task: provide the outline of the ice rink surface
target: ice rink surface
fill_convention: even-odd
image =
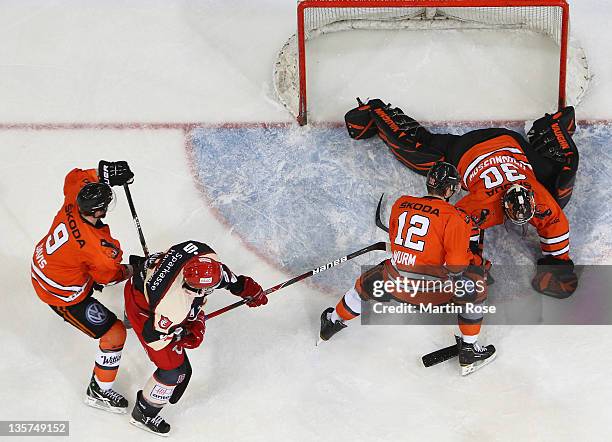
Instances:
[[[0,342],[5,354],[0,369],[1,419],[69,420],[73,440],[149,440],[154,437],[128,424],[128,419],[86,407],[82,402],[97,344],[63,322],[35,296],[28,277],[33,246],[44,235],[61,203],[63,177],[72,167],[95,167],[100,159],[127,159],[137,175],[131,189],[150,250],[159,250],[189,238],[209,243],[235,272],[251,275],[267,287],[384,237],[373,226],[373,213],[379,194],[421,193],[422,179],[399,165],[379,142],[352,143],[335,125],[293,126],[248,124],[292,122],[290,115],[274,99],[271,70],[278,50],[295,29],[295,2],[288,0],[246,1],[19,1],[5,0],[0,18],[0,98],[0,144],[3,156],[0,176],[1,276],[6,283],[0,301]],[[328,344],[314,348],[320,311],[336,302],[357,275],[359,268],[351,264],[274,294],[264,309],[237,309],[208,323],[204,345],[189,354],[195,374],[180,404],[163,409],[176,440],[251,441],[312,440],[559,441],[609,441],[612,385],[609,379],[611,327],[601,326],[485,326],[482,341],[495,343],[500,355],[492,365],[465,379],[452,362],[425,370],[419,356],[451,342],[453,327],[370,326],[353,325]],[[554,107],[555,98],[538,53],[547,58],[545,43],[516,37],[453,33],[407,36],[379,31],[354,37],[360,49],[350,52],[348,34],[325,36],[312,42],[311,110],[315,121],[338,123],[356,96],[381,96],[423,122],[439,121],[435,129],[461,132],[499,119],[531,121]],[[585,47],[594,79],[576,114],[581,123],[575,137],[582,157],[575,193],[567,212],[572,228],[572,255],[577,264],[611,264],[610,198],[612,62],[609,57],[611,34],[605,31],[612,12],[601,0],[572,2],[572,35]],[[135,336],[129,333],[116,386],[131,402],[153,369]],[[114,236],[120,240],[126,254],[142,252],[123,192],[117,189],[117,207],[107,218]],[[490,235],[494,262],[531,261],[535,240],[512,243],[502,229]],[[122,312],[122,287],[108,287],[98,298],[117,313]],[[216,293],[209,309],[235,301],[230,294]],[[519,41],[526,51],[506,49]],[[375,262],[381,257],[372,255],[358,263]]]

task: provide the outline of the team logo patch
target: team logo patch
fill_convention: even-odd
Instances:
[[[158,322],[158,326],[163,329],[167,329],[172,325],[172,321],[168,320],[170,319],[164,316],[162,314],[161,317],[159,321]]]
[[[96,325],[100,325],[105,323],[108,319],[107,313],[101,305],[96,303],[92,303],[87,307],[86,312],[86,316],[89,322]]]
[[[115,259],[119,254],[119,249],[113,244],[103,239],[101,239],[101,246],[102,246],[108,249],[105,249],[105,250],[107,254],[110,258]]]

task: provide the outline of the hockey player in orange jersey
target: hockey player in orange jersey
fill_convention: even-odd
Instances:
[[[485,229],[508,221],[523,226],[524,232],[528,223],[535,227],[538,233],[543,257],[539,259],[537,271],[531,285],[540,292],[558,298],[569,297],[577,288],[577,276],[570,256],[569,223],[562,209],[570,201],[579,160],[578,150],[571,137],[575,129],[574,108],[568,107],[553,115],[547,115],[536,121],[528,134],[528,140],[518,133],[504,128],[494,128],[471,131],[461,136],[448,134],[433,134],[399,109],[386,105],[381,100],[373,99],[346,114],[347,127],[352,138],[361,139],[378,134],[402,163],[418,173],[425,174],[435,161],[443,160],[455,165],[460,172],[462,188],[470,193],[456,204],[473,217],[480,218],[482,213],[487,214],[480,222],[480,228]],[[479,254],[483,248],[479,228],[475,228],[471,235],[473,251]]]
[[[49,232],[36,244],[31,266],[31,276],[33,287],[39,298],[68,323],[90,337],[99,340],[99,348],[90,382],[86,391],[85,402],[94,407],[117,413],[126,413],[128,401],[112,389],[121,358],[121,353],[126,337],[126,330],[122,322],[117,319],[116,315],[92,296],[94,289],[101,290],[102,286],[122,282],[132,275],[132,267],[128,264],[121,264],[122,252],[119,242],[112,237],[108,226],[102,221],[114,200],[114,194],[110,187],[130,183],[133,179],[133,175],[126,161],[113,162],[100,161],[98,169],[74,169],[66,176],[64,186],[64,202],[54,219]]]
[[[321,316],[320,338],[325,341],[347,326],[346,322],[355,318],[361,314],[362,301],[380,299],[380,289],[386,281],[395,281],[400,283],[388,285],[385,291],[393,299],[413,305],[440,305],[449,303],[481,305],[486,300],[486,285],[483,268],[472,265],[475,258],[469,248],[472,220],[466,213],[447,202],[459,187],[459,176],[455,167],[449,163],[437,162],[430,170],[427,177],[428,195],[423,197],[402,196],[394,204],[390,216],[389,229],[392,257],[362,274],[357,280],[354,287],[347,291],[335,307],[324,310]],[[463,375],[468,374],[490,362],[495,356],[494,345],[480,346],[477,341],[484,315],[466,310],[458,314],[458,322],[461,334],[458,338],[459,360]],[[400,287],[413,287],[407,290]]]

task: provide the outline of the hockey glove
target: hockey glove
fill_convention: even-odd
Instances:
[[[237,281],[228,286],[229,289],[232,294],[245,298],[250,298],[250,301],[246,303],[250,307],[255,307],[267,304],[268,300],[260,285],[248,276],[241,275],[237,277]]]
[[[534,143],[537,139],[550,130],[551,126],[555,123],[558,122],[562,128],[563,126],[571,137],[574,133],[576,128],[575,119],[575,109],[571,106],[567,106],[551,116],[551,114],[546,114],[542,117],[534,121],[533,125],[527,134],[530,143]]]
[[[105,183],[111,186],[122,186],[125,184],[131,184],[133,181],[134,175],[126,161],[108,162],[109,161],[100,160],[98,168],[98,176],[101,182]]]
[[[544,157],[551,159],[560,163],[565,163],[568,155],[577,151],[573,142],[572,137],[576,129],[574,108],[570,106],[565,108],[553,115],[547,114],[543,117],[535,121],[532,127],[527,134],[527,138],[536,151]]]
[[[532,287],[539,292],[560,299],[566,298],[572,295],[576,289],[578,284],[578,278],[574,271],[574,263],[570,260],[561,260],[549,255],[538,260],[536,274],[532,281]]]
[[[203,311],[200,311],[196,318],[192,320],[187,321],[184,326],[185,328],[185,334],[178,342],[183,348],[192,349],[199,347],[203,341],[206,327],[205,326],[205,315]]]

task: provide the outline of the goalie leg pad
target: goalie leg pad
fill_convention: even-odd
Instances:
[[[404,114],[400,108],[393,108],[389,105],[383,105],[379,99],[377,104],[372,100],[368,103],[371,107],[371,113],[378,130],[379,137],[384,141],[399,161],[414,171],[422,175],[426,175],[429,169],[438,161],[444,160],[443,153],[435,149],[428,143],[423,143],[424,139],[431,134],[415,120]]]
[[[370,113],[371,108],[370,104],[363,104],[358,98],[359,106],[349,111],[345,114],[345,124],[350,137],[357,140],[370,138],[374,136],[379,132]]]
[[[552,179],[547,188],[562,208],[566,206],[572,195],[575,178],[579,163],[579,155],[577,147],[572,138],[576,128],[574,108],[569,106],[552,115],[547,114],[543,117],[535,121],[527,136],[529,142],[537,154],[547,161],[553,163],[552,168],[554,172]]]
[[[575,111],[573,106],[568,106],[553,114],[546,114],[542,117],[534,121],[532,126],[527,135],[529,142],[533,144],[535,142],[543,135],[550,130],[551,126],[555,123],[557,123],[566,130],[569,135],[573,136],[576,128],[575,115]]]

